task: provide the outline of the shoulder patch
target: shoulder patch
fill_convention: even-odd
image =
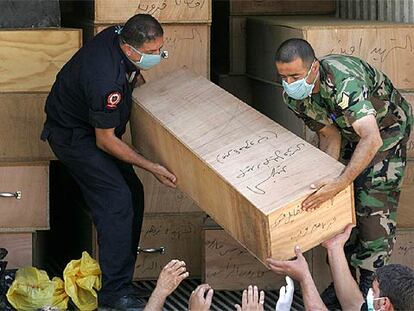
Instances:
[[[342,99],[340,103],[339,102],[339,106],[343,109],[346,109],[349,105],[349,95],[345,93],[342,93]]]
[[[117,106],[121,100],[122,96],[120,92],[113,92],[109,94],[107,98],[106,108],[109,109],[116,109],[117,107]]]

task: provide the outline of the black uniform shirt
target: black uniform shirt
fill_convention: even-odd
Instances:
[[[118,35],[115,27],[110,27],[100,33],[77,52],[58,74],[46,102],[45,110],[47,117],[41,139],[48,139],[53,142],[67,145],[89,143],[95,143],[95,128],[115,128],[115,135],[121,139],[130,116],[132,101],[132,90],[139,72],[132,62],[127,58],[120,48]]]

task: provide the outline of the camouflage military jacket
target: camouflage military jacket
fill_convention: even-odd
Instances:
[[[364,61],[355,57],[338,55],[330,55],[320,59],[320,92],[302,100],[295,100],[284,94],[284,99],[288,106],[298,117],[302,118],[311,130],[318,131],[326,125],[334,124],[340,131],[343,139],[354,144],[359,141],[359,137],[352,127],[353,122],[367,115],[375,115],[383,141],[383,145],[379,151],[386,151],[399,144],[408,133],[412,123],[412,117],[411,106],[401,96],[387,76],[374,68]]]

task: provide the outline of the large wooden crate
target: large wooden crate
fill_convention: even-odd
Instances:
[[[404,180],[397,212],[397,228],[414,228],[414,161],[407,161],[407,163]]]
[[[55,76],[63,66],[75,53],[81,47],[82,37],[81,29],[50,28],[48,29],[23,29],[17,30],[9,29],[0,31],[0,92],[48,92],[55,80]]]
[[[301,203],[312,191],[310,185],[323,179],[337,177],[344,168],[341,164],[226,92],[204,78],[183,69],[146,84],[133,93],[134,101],[131,122],[133,144],[145,155],[151,155],[153,160],[164,164],[177,175],[179,189],[186,193],[205,211],[234,238],[263,262],[269,257],[281,259],[292,258],[294,246],[298,244],[306,251],[332,235],[342,230],[347,223],[354,222],[353,193],[351,185],[316,210],[305,212],[301,209]]]
[[[391,256],[391,263],[398,264],[402,264],[414,269],[414,229],[403,229],[401,230],[397,230],[396,238],[396,242],[394,246],[393,252]]]
[[[251,75],[269,81],[279,81],[274,64],[274,54],[282,42],[290,38],[302,38],[308,41],[313,47],[318,58],[330,54],[341,54],[355,56],[365,60],[373,66],[387,74],[395,86],[402,89],[414,89],[414,51],[413,46],[414,38],[413,34],[414,28],[413,24],[389,23],[374,21],[361,21],[338,19],[322,16],[302,17],[293,19],[289,17],[263,17],[247,18],[247,55],[246,72]]]
[[[48,144],[40,139],[40,136],[46,116],[44,112],[44,107],[47,96],[47,93],[0,93],[0,109],[2,112],[0,115],[0,162],[22,162],[47,161],[55,158]]]
[[[333,0],[259,0],[230,0],[230,15],[275,15],[298,14],[335,14],[336,2]]]
[[[94,19],[95,23],[122,23],[134,15],[139,13],[146,14],[151,14],[161,22],[165,23],[166,22],[173,23],[178,22],[182,23],[207,22],[211,22],[211,0],[151,0],[119,0],[115,1],[111,0],[94,0]]]
[[[178,214],[192,212],[201,212],[200,208],[195,203],[190,197],[178,189],[173,189],[162,184],[150,173],[143,169],[135,168],[136,173],[140,179],[144,187],[145,210],[143,211],[147,214],[178,213]]]
[[[316,146],[318,145],[318,138],[317,134],[309,129],[302,120],[297,117],[287,106],[284,102],[283,95],[283,87],[277,83],[268,82],[252,78],[250,78],[251,83],[253,102],[253,107],[257,110],[308,142]]]
[[[164,45],[163,49],[169,52],[169,58],[162,60],[160,64],[153,68],[147,71],[143,71],[142,73],[146,81],[156,80],[164,75],[168,72],[180,69],[183,65],[198,74],[208,78],[210,69],[210,24],[163,24],[164,34]],[[112,25],[94,25],[94,32],[95,34]]]
[[[0,166],[0,208],[1,212],[0,223],[0,232],[21,231],[32,231],[36,230],[49,229],[48,182],[48,163],[36,165],[4,166]]]
[[[27,233],[0,233],[0,247],[7,249],[8,253],[4,260],[8,262],[7,269],[15,269],[27,266],[32,266],[33,262],[32,232]]]
[[[186,266],[191,278],[198,278],[201,276],[202,232],[203,222],[205,217],[204,213],[199,212],[197,213],[173,214],[159,214],[145,215],[142,228],[139,246],[141,250],[139,253],[134,274],[134,279],[138,280],[149,279],[157,279],[162,268],[172,259],[178,259],[186,262]],[[157,252],[161,247],[165,248],[163,253]],[[156,250],[152,253],[145,253],[149,250]]]
[[[247,16],[229,16],[229,48],[230,74],[244,74],[246,71],[246,24]]]
[[[203,274],[202,278],[203,282],[208,284],[216,290],[242,290],[253,284],[262,289],[273,290],[277,289],[281,286],[285,285],[285,277],[277,274],[270,270],[249,253],[249,252],[222,229],[205,229],[203,232],[203,261],[202,270]],[[309,264],[311,265],[311,251],[305,254]]]

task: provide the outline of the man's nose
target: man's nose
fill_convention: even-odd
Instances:
[[[289,84],[290,84],[295,81],[294,78],[290,77],[288,77],[284,80]]]

